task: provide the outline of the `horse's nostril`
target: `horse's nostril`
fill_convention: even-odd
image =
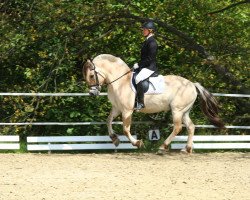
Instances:
[[[89,89],[89,94],[92,96],[97,96],[101,93],[100,92],[97,87],[91,87],[90,91]]]

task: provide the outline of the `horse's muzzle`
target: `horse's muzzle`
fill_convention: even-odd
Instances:
[[[89,94],[92,96],[98,96],[100,94],[100,90],[101,88],[97,86],[92,86],[89,91]]]

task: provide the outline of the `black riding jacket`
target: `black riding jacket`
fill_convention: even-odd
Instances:
[[[154,37],[152,36],[143,42],[141,50],[141,59],[138,64],[139,66],[139,70],[141,70],[143,68],[148,68],[148,69],[156,72],[158,71],[157,69],[156,62],[157,48],[158,46],[156,41]]]

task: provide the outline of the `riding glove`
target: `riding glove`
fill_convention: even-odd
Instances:
[[[133,67],[133,69],[138,69],[139,67],[138,63],[135,63]]]

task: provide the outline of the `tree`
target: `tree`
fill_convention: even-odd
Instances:
[[[1,62],[0,81],[2,92],[81,92],[86,91],[86,86],[81,84],[82,77],[81,70],[84,60],[102,53],[109,53],[120,57],[127,62],[130,66],[139,59],[140,44],[143,40],[140,33],[141,23],[149,18],[153,19],[158,26],[157,37],[159,45],[158,64],[161,74],[175,74],[183,76],[195,82],[199,82],[212,92],[239,93],[249,93],[249,72],[248,68],[249,58],[249,12],[248,1],[236,1],[232,4],[229,0],[221,2],[212,0],[206,1],[201,0],[197,1],[177,0],[168,1],[156,0],[142,2],[138,0],[127,0],[123,1],[107,0],[80,0],[68,1],[64,0],[50,1],[19,0],[11,1],[6,0],[0,3],[1,19],[1,31],[0,58]],[[110,107],[105,97],[94,98],[20,98],[0,97],[1,101],[0,115],[1,121],[105,121]],[[236,124],[244,124],[249,118],[244,108],[247,103],[247,99],[235,100],[222,99],[224,116],[227,123],[231,123],[234,119]],[[80,127],[26,127],[27,131],[31,129],[34,134],[54,133],[59,134],[83,134]],[[94,130],[90,127],[85,129],[84,134],[89,134]],[[145,116],[136,115],[135,119],[140,119]],[[196,110],[195,114],[199,119],[199,114]],[[14,130],[21,132],[21,127]],[[95,130],[100,130],[100,127],[94,127]],[[211,13],[215,10],[221,12]],[[205,121],[197,121],[201,124]],[[99,113],[95,112],[97,107]],[[8,131],[5,126],[4,130]]]

